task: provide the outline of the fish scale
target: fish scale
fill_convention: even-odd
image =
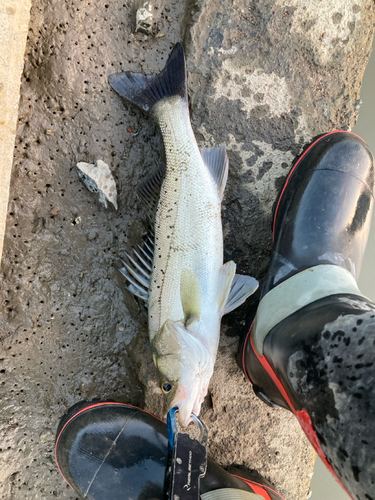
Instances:
[[[216,184],[203,161],[192,131],[185,101],[179,97],[162,102],[155,107],[154,113],[162,133],[166,154],[166,175],[161,190],[155,225],[155,241],[157,250],[154,256],[154,265],[149,292],[150,339],[155,334],[166,320],[183,320],[183,315],[180,296],[180,282],[177,278],[174,269],[190,268],[199,277],[203,293],[211,303],[214,298],[215,275],[223,263],[221,215],[220,201],[218,196]],[[157,300],[160,293],[162,297],[161,305]]]
[[[166,175],[161,190],[155,225],[155,244],[154,263],[149,292],[149,331],[151,340],[167,319],[174,321],[182,321],[184,317],[180,295],[180,281],[174,270],[187,268],[196,274],[200,282],[202,295],[205,299],[202,309],[216,307],[216,277],[223,262],[221,208],[216,185],[202,159],[191,128],[184,101],[179,97],[169,102],[164,102],[157,106],[154,113],[160,125],[166,152]],[[217,341],[217,333],[214,339],[206,339],[216,345]]]

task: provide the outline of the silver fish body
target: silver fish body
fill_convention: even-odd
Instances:
[[[220,331],[220,319],[218,295],[220,270],[223,264],[223,242],[221,218],[221,202],[216,184],[202,158],[191,127],[186,102],[181,97],[164,100],[157,105],[154,113],[163,136],[166,154],[166,175],[161,189],[155,222],[155,242],[153,266],[148,297],[149,335],[155,354],[154,359],[157,366],[163,374],[163,382],[172,385],[169,407],[180,406],[180,421],[186,424],[192,412],[198,415],[212,374],[218,346]],[[175,358],[170,360],[171,335],[176,335],[173,328],[165,327],[166,322],[180,324],[179,339],[174,348]],[[186,298],[187,305],[192,311],[185,314],[181,296],[181,287],[190,287],[193,295]],[[188,319],[193,319],[187,327]],[[169,346],[163,350],[164,343]],[[182,404],[188,400],[189,405]],[[178,377],[180,384],[176,383]]]
[[[121,95],[145,110],[149,110],[161,130],[165,149],[166,161],[165,177],[161,184],[154,225],[154,247],[150,274],[143,268],[143,275],[147,274],[147,293],[145,289],[145,280],[134,266],[127,264],[124,272],[131,284],[129,289],[143,299],[147,294],[149,333],[155,364],[159,373],[161,388],[167,399],[168,408],[179,406],[179,421],[184,426],[188,425],[192,413],[198,415],[212,375],[219,342],[221,317],[242,303],[259,285],[253,277],[235,275],[235,262],[223,263],[223,239],[221,217],[221,203],[228,173],[228,160],[224,144],[216,148],[199,150],[190,122],[186,94],[185,64],[182,47],[177,43],[163,72],[155,77],[156,82],[151,92],[137,94],[137,86],[143,88],[152,81],[152,77],[126,73],[119,77],[110,79],[112,85]],[[177,72],[181,81],[166,93],[168,82]],[[152,181],[143,193],[152,191]],[[137,275],[143,281],[142,288],[137,282]]]
[[[153,266],[148,298],[149,316],[149,331],[151,340],[167,320],[176,321],[184,321],[184,315],[180,292],[181,282],[181,273],[185,268],[195,275],[199,284],[201,316],[211,316],[218,313],[217,295],[219,274],[223,261],[223,240],[221,218],[221,202],[216,184],[202,158],[191,127],[188,112],[182,98],[171,101],[161,102],[155,114],[162,132],[166,151],[166,175],[161,189],[155,222],[155,244]],[[214,350],[217,346],[217,332],[212,339],[208,335],[206,341]]]

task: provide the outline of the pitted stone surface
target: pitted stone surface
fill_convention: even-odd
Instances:
[[[247,0],[200,0],[196,3],[164,0],[153,36],[133,32],[130,0],[97,1],[69,0],[58,2],[34,0],[24,69],[1,280],[1,410],[0,498],[10,500],[64,498],[72,500],[77,497],[62,480],[53,461],[54,433],[61,415],[78,400],[100,397],[141,405],[163,417],[165,409],[155,374],[147,336],[147,322],[144,310],[124,289],[113,264],[126,248],[140,242],[148,221],[135,196],[135,187],[162,156],[161,138],[154,124],[132,107],[124,104],[108,85],[107,75],[122,70],[153,72],[161,70],[174,43],[182,40],[186,49],[192,124],[200,147],[227,142],[230,166],[223,208],[226,260],[235,259],[239,270],[264,281],[271,245],[271,208],[289,169],[291,160],[313,136],[337,128],[352,127],[357,119],[360,85],[370,52],[375,14],[372,0],[324,2],[326,21],[321,18],[322,2],[292,2]],[[222,465],[243,464],[264,474],[288,500],[307,498],[314,456],[293,415],[281,410],[272,410],[256,399],[235,361],[239,332],[247,327],[259,297],[259,293],[224,321],[216,367],[201,416],[210,430],[209,455]],[[98,157],[109,165],[118,187],[118,212],[105,210],[81,185],[75,167],[79,161],[93,163]]]

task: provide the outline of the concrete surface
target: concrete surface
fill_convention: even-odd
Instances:
[[[0,45],[1,49],[0,60],[0,188],[1,192],[0,199],[0,263],[2,254],[7,212],[9,192],[9,186],[13,161],[14,144],[15,140],[19,101],[19,93],[22,75],[27,33],[29,24],[31,0],[22,1],[12,0],[2,0],[0,7]]]
[[[110,90],[106,76],[122,69],[149,72],[161,70],[175,41],[183,41],[187,54],[192,125],[200,145],[228,143],[230,170],[223,208],[226,261],[233,257],[240,270],[264,281],[271,245],[271,210],[275,197],[287,174],[292,159],[314,135],[334,129],[352,127],[356,122],[361,79],[368,60],[374,29],[375,11],[372,0],[337,0],[324,2],[324,17],[319,1],[265,1],[200,0],[196,3],[165,0],[152,36],[132,33],[131,1],[34,0],[24,69],[1,280],[1,417],[0,490],[2,499],[24,499],[77,498],[60,477],[53,459],[54,434],[60,417],[76,401],[98,397],[138,404],[163,417],[164,411],[162,395],[157,384],[148,342],[146,312],[124,289],[113,264],[124,249],[140,241],[148,222],[134,195],[135,186],[157,162],[163,145],[154,125]],[[293,416],[284,410],[272,410],[256,399],[235,360],[239,334],[247,329],[260,293],[225,319],[215,371],[201,416],[210,430],[209,452],[221,465],[243,464],[264,474],[288,500],[307,499],[314,454]],[[119,212],[105,210],[81,184],[74,165],[79,161],[92,163],[99,158],[110,165],[119,191]]]

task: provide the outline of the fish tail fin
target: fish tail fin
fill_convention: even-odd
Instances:
[[[186,65],[183,46],[178,42],[174,47],[163,70],[158,74],[149,74],[126,72],[112,74],[108,77],[110,85],[119,95],[132,103],[149,115],[156,103],[165,98],[180,95],[178,96],[187,99],[187,88]]]

